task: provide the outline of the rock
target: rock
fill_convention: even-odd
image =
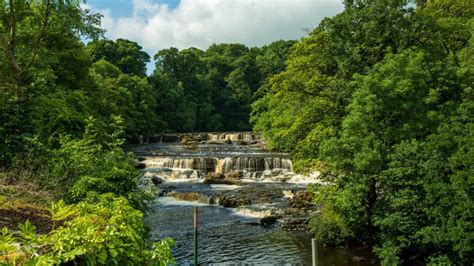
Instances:
[[[293,199],[295,197],[295,193],[291,190],[283,190],[282,192],[285,198]]]
[[[203,183],[208,184],[220,184],[233,185],[238,184],[241,182],[238,180],[233,179],[229,178],[226,178],[223,174],[212,172],[210,172],[204,180]]]
[[[192,137],[190,136],[184,136],[181,140],[181,144],[188,145],[197,145],[198,143],[198,141]]]
[[[213,172],[209,172],[207,175],[207,176],[204,181],[204,183],[209,184],[217,180],[221,180],[224,179],[224,175],[220,173]]]
[[[305,191],[297,191],[294,196],[290,203],[290,206],[294,208],[299,208],[301,209],[313,207],[312,198],[309,192]]]
[[[146,164],[142,162],[138,162],[140,163],[137,163],[136,168],[139,169],[145,169],[146,168]]]
[[[265,217],[260,220],[260,224],[263,226],[267,227],[273,225],[277,221],[277,217],[275,216],[267,216]]]
[[[214,196],[207,197],[208,199],[207,205],[208,204],[216,204],[216,200]]]
[[[174,186],[162,186],[164,187],[159,187],[158,190],[158,196],[162,197],[167,196],[174,191],[175,191],[176,187]]]
[[[308,227],[309,219],[305,217],[298,218],[294,218],[289,217],[279,220],[283,229],[293,231],[308,231]]]
[[[203,141],[200,143],[206,144],[210,144],[215,145],[222,144],[222,142],[215,140],[211,140],[209,141]]]
[[[230,172],[229,172],[225,174],[225,178],[230,179],[241,179],[243,176],[243,172],[241,171],[232,171]]]
[[[246,222],[243,224],[252,225],[261,225],[261,223],[255,222]]]
[[[199,201],[199,200],[202,196],[202,194],[195,192],[183,192],[171,191],[171,192],[167,194],[167,196],[172,197],[176,198],[175,199],[187,201]]]
[[[275,177],[271,179],[274,180],[274,181],[284,183],[288,181],[288,179],[289,181],[291,177],[278,175]]]
[[[235,185],[239,184],[239,181],[227,179],[213,180],[204,179],[206,180],[202,181],[206,184],[214,184],[231,185]]]
[[[354,261],[360,262],[361,261],[366,261],[367,259],[368,258],[357,256],[355,256],[351,259]]]
[[[172,169],[171,173],[169,173],[170,178],[175,179],[196,179],[198,178],[198,174],[196,170],[190,169]]]
[[[190,134],[182,136],[180,140],[181,143],[186,145],[191,144],[195,144],[197,145],[199,143],[207,140],[207,134],[203,133],[198,133],[200,134]]]
[[[230,208],[234,208],[247,205],[250,205],[251,201],[247,198],[243,197],[236,198],[235,196],[231,196],[227,197],[225,196],[220,198],[219,197],[218,204],[224,207]]]
[[[226,139],[225,138],[224,143],[228,144],[232,144],[232,140],[230,139]]]
[[[163,180],[156,175],[152,175],[151,180],[152,181],[154,185],[158,185],[164,182]]]
[[[194,150],[198,149],[198,144],[194,142],[191,143],[187,145],[186,144],[186,148],[190,150]]]

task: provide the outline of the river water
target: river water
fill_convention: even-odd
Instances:
[[[226,208],[201,204],[191,204],[187,202],[166,199],[156,206],[156,212],[148,217],[149,224],[153,226],[151,233],[153,238],[158,239],[169,236],[174,237],[176,244],[174,254],[179,265],[190,265],[193,257],[193,209],[195,205],[199,205],[199,262],[212,265],[244,263],[265,264],[294,264],[306,265],[311,264],[310,235],[306,233],[288,232],[278,228],[267,228],[254,224],[259,222],[254,218],[239,215]]]
[[[311,234],[307,232],[287,231],[278,226],[261,226],[259,215],[244,215],[236,208],[227,208],[209,203],[205,200],[195,201],[185,201],[166,196],[160,196],[145,220],[153,240],[171,237],[175,240],[175,246],[172,250],[178,265],[191,265],[193,258],[193,207],[199,207],[199,265],[311,265]],[[292,173],[291,159],[285,154],[273,153],[264,149],[257,136],[251,133],[228,133],[226,134],[203,134],[184,140],[182,135],[178,138],[187,145],[176,142],[168,142],[140,145],[132,148],[144,164],[142,181],[150,186],[151,177],[158,177],[160,181],[159,188],[167,187],[176,190],[212,195],[220,191],[230,191],[240,186],[206,185],[201,182],[209,173],[238,176],[243,180],[249,181],[244,186],[255,186],[267,182],[285,182],[285,189],[289,186],[288,182],[298,181],[301,177]],[[319,265],[379,265],[371,254],[364,249],[350,248],[332,248],[319,246]],[[305,184],[293,184],[300,187]]]

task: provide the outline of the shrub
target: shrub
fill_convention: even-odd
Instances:
[[[324,243],[332,245],[339,245],[343,243],[345,239],[349,238],[349,231],[341,215],[334,212],[330,206],[325,206],[325,207],[322,213],[315,216],[310,220],[310,227],[311,231],[315,234],[316,238]]]
[[[109,193],[92,198],[74,205],[67,205],[61,201],[51,207],[52,218],[58,226],[47,235],[39,236],[35,233],[35,227],[27,221],[24,225],[20,225],[19,237],[17,239],[4,228],[0,237],[0,258],[7,264],[23,263],[32,265],[59,264],[69,262],[90,265],[167,265],[174,262],[170,249],[173,240],[167,239],[155,244],[150,250],[147,243],[144,239],[145,229],[142,220],[143,214],[131,206],[125,198],[115,196]],[[21,242],[21,248],[17,249],[12,243]]]

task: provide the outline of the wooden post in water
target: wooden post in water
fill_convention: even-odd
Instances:
[[[197,266],[198,264],[198,207],[194,207],[194,265]]]
[[[312,265],[314,266],[318,266],[318,242],[316,238],[312,238],[311,243],[312,241]]]

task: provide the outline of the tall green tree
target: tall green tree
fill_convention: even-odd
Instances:
[[[83,49],[83,45],[80,40],[81,36],[92,38],[99,36],[102,32],[98,27],[100,15],[81,9],[78,1],[33,1],[13,0],[0,2],[0,52],[5,55],[0,58],[0,87],[2,95],[0,105],[2,109],[0,132],[1,146],[3,151],[2,162],[8,164],[16,152],[24,151],[27,139],[38,133],[44,140],[64,130],[76,130],[83,127],[83,123],[85,108],[83,93],[77,90],[83,87],[90,87],[87,74],[90,61]],[[64,61],[71,62],[65,66]]]
[[[135,75],[141,77],[146,77],[146,66],[149,61],[150,63],[150,56],[142,50],[142,47],[135,42],[124,39],[117,39],[116,41],[108,40],[98,40],[90,42],[87,47],[87,50],[94,62],[101,60],[105,60],[111,63],[120,69],[124,74]]]
[[[155,112],[156,104],[156,96],[155,91],[149,84],[147,79],[122,73],[118,68],[107,61],[103,60],[99,60],[92,65],[91,74],[96,83],[93,89],[88,93],[91,109],[96,117],[102,117],[104,123],[112,123],[112,116],[121,116],[124,120],[126,138],[132,141],[137,141],[142,138],[148,137],[157,132],[163,129],[163,124]]]

